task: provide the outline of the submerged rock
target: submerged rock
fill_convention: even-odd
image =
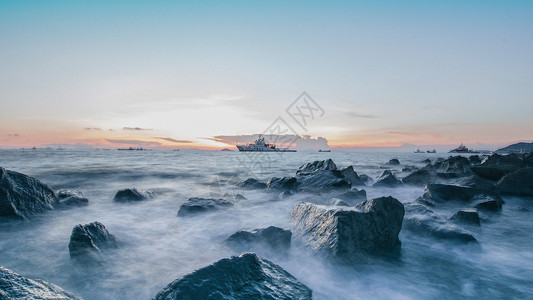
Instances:
[[[230,236],[226,241],[229,244],[241,248],[245,248],[256,245],[262,246],[266,246],[272,249],[285,251],[289,249],[291,245],[291,240],[292,234],[290,230],[286,230],[275,226],[271,226],[266,228],[250,230],[245,230],[239,231]]]
[[[89,200],[85,197],[81,191],[75,190],[59,189],[61,190],[56,191],[56,194],[59,202],[59,206],[63,207],[82,206],[87,206],[89,202]]]
[[[51,300],[69,300],[80,299],[56,285],[39,279],[30,279],[22,276],[0,265],[0,299],[4,300],[15,299]]]
[[[526,196],[533,197],[533,168],[527,167],[507,175],[502,178],[497,184],[497,188],[500,193],[521,196]]]
[[[387,186],[391,187],[392,186],[396,186],[402,184],[402,182],[389,170],[385,170],[377,179],[373,186]]]
[[[154,193],[149,191],[143,191],[136,188],[128,188],[119,191],[116,193],[113,200],[117,202],[131,202],[148,200],[154,196]]]
[[[242,188],[249,189],[262,189],[266,188],[266,184],[257,180],[258,179],[252,178],[248,178],[248,179],[241,181],[238,184],[237,182],[237,186]]]
[[[320,161],[316,161],[309,163],[306,164],[302,166],[297,170],[296,175],[313,173],[314,172],[321,170],[337,170],[337,166],[335,164],[331,159],[327,159],[327,160]]]
[[[181,205],[179,210],[177,216],[184,216],[193,215],[206,212],[213,211],[223,208],[234,206],[233,202],[225,199],[203,198],[194,197],[190,198],[186,202]]]
[[[428,184],[433,181],[433,177],[431,172],[427,170],[423,169],[415,171],[404,178],[402,180],[403,184],[420,185],[424,185]]]
[[[306,175],[301,174],[297,176],[297,191],[313,192],[317,192],[326,190],[337,189],[341,188],[344,189],[348,189],[352,186],[345,178],[340,171],[336,170],[319,170],[312,173],[304,174]]]
[[[394,158],[392,160],[391,158],[387,164],[390,165],[400,165],[400,161],[398,159]]]
[[[24,219],[28,217],[54,208],[58,201],[54,192],[51,188],[37,179],[17,172],[4,169],[0,167],[0,216],[19,218]]]
[[[460,223],[467,224],[475,225],[479,226],[480,224],[480,218],[478,213],[476,209],[469,208],[471,209],[463,209],[458,211],[453,215],[450,218],[450,220]]]
[[[155,296],[154,300],[187,299],[303,299],[312,299],[312,291],[281,267],[252,253],[246,253],[239,256],[235,256],[217,261],[213,264],[188,274],[172,282]]]
[[[297,187],[297,179],[294,177],[282,177],[284,178],[273,177],[267,182],[266,187],[267,191],[295,191]]]
[[[473,206],[475,208],[482,210],[497,211],[502,209],[502,204],[504,203],[500,196],[495,194],[490,195],[484,194],[480,194],[482,195],[477,195],[472,198]]]
[[[298,203],[291,212],[291,219],[294,230],[294,235],[302,242],[315,252],[324,254],[334,260],[365,261],[367,254],[373,255],[386,253],[399,248],[401,243],[398,238],[404,215],[404,207],[399,201],[391,197],[383,197],[363,202],[355,207],[332,207],[317,205],[310,203]]]
[[[352,188],[351,190],[346,191],[339,194],[335,195],[335,198],[338,198],[343,200],[347,202],[351,205],[354,205],[363,201],[367,201],[367,194],[365,190],[364,189],[358,190],[356,188]]]
[[[118,248],[119,242],[117,238],[108,231],[102,223],[96,221],[89,224],[83,225],[76,225],[73,229],[70,237],[70,241],[68,246],[71,259],[74,259],[79,262],[86,263],[100,262],[103,260],[101,251],[110,248]]]

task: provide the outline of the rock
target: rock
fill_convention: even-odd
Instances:
[[[500,196],[495,194],[491,195],[477,195],[475,196],[470,200],[474,202],[473,207],[482,210],[497,211],[502,209],[502,204],[504,203]]]
[[[290,230],[286,230],[275,226],[271,226],[266,228],[250,230],[245,230],[239,231],[230,236],[226,241],[229,244],[240,248],[244,248],[256,245],[264,247],[265,246],[275,250],[287,251],[290,247],[292,234]],[[242,249],[245,250],[252,250],[250,249]]]
[[[189,199],[180,206],[177,216],[186,216],[193,215],[206,212],[213,211],[220,209],[234,206],[233,202],[225,199],[203,198],[194,197]]]
[[[490,180],[499,180],[505,175],[516,171],[522,168],[526,167],[526,160],[523,155],[513,153],[508,155],[503,156],[498,154],[494,154],[486,158],[482,161],[481,165],[472,167],[472,171],[476,174],[483,178]]]
[[[37,179],[20,173],[4,169],[0,167],[0,217],[9,217],[25,219],[30,216],[38,214],[54,208],[58,201],[54,192],[51,188]]]
[[[80,299],[56,285],[39,279],[30,279],[22,276],[0,265],[0,299],[4,300],[15,299],[51,300],[69,300]]]
[[[450,218],[450,220],[460,223],[467,224],[475,225],[479,226],[480,224],[480,218],[478,213],[476,209],[473,209],[469,208],[471,209],[463,209],[458,211],[453,215]]]
[[[469,157],[468,158],[468,159],[471,165],[477,165],[481,164],[482,160],[478,155],[473,155]]]
[[[350,205],[345,202],[344,200],[337,198],[331,198],[329,201],[329,205],[334,206],[345,206],[349,207]]]
[[[335,260],[364,261],[367,254],[381,254],[399,249],[401,243],[397,237],[401,229],[404,212],[403,205],[397,200],[391,197],[383,197],[363,202],[355,207],[332,207],[317,205],[310,203],[298,203],[291,212],[291,221],[294,228],[293,232],[296,237],[315,252],[323,254]]]
[[[326,190],[337,189],[341,188],[344,189],[350,189],[351,185],[345,178],[340,171],[336,170],[319,170],[312,173],[301,174],[297,176],[297,190],[307,192],[317,192]]]
[[[129,202],[142,201],[147,200],[153,197],[155,195],[151,192],[147,191],[143,191],[136,188],[128,188],[119,191],[116,193],[113,200],[117,202]]]
[[[473,188],[454,185],[440,184],[428,184],[425,189],[424,197],[431,199],[438,202],[443,202],[451,200],[457,200],[466,202],[471,200],[474,196],[480,193],[480,191]]]
[[[389,170],[385,170],[377,179],[373,186],[390,186],[388,187],[399,185],[403,183]]]
[[[371,185],[375,182],[374,181],[370,176],[363,174],[361,175],[359,175],[359,179],[366,185]]]
[[[430,159],[426,159],[422,161],[421,162],[421,163],[430,164],[431,164],[431,160]]]
[[[482,178],[476,175],[473,175],[462,179],[457,182],[458,185],[462,186],[476,189],[482,191],[495,191],[496,187],[494,183],[488,180]]]
[[[340,171],[341,173],[348,182],[350,182],[351,186],[363,186],[365,185],[365,181],[361,179],[355,171],[352,165],[341,170]]]
[[[423,169],[414,172],[402,179],[403,184],[420,185],[424,185],[428,184],[433,180],[433,176],[431,175],[430,171]]]
[[[359,203],[367,200],[367,194],[365,190],[364,189],[358,190],[356,188],[352,188],[351,190],[338,194],[335,197],[343,200],[347,202],[351,205],[356,205],[354,204]]]
[[[392,160],[391,158],[387,164],[390,165],[400,165],[400,163],[398,159],[394,158]]]
[[[313,173],[314,172],[321,170],[337,170],[337,166],[335,164],[331,159],[326,159],[328,160],[319,161],[315,161],[311,163],[308,163],[302,166],[297,170],[296,175]]]
[[[438,160],[431,166],[428,167],[438,171],[442,171],[448,173],[455,173],[459,176],[470,175],[471,171],[470,169],[471,167],[468,158],[461,156],[452,156],[447,159],[443,160]]]
[[[108,231],[102,223],[96,221],[89,224],[83,225],[79,224],[74,227],[71,234],[70,241],[68,246],[71,259],[84,263],[91,263],[102,262],[103,259],[101,251],[112,248],[118,248],[119,242],[117,238]]]
[[[500,193],[520,196],[524,196],[533,197],[533,168],[527,167],[514,172],[510,174],[504,176],[497,184],[497,188]]]
[[[312,299],[312,291],[279,266],[252,253],[246,253],[239,256],[223,259],[213,264],[188,274],[174,281],[168,285],[155,296],[154,300],[187,299]]]
[[[297,187],[297,179],[294,177],[282,177],[284,178],[273,177],[267,182],[266,187],[267,191],[295,191]]]
[[[441,240],[455,243],[464,244],[472,243],[479,244],[472,233],[450,223],[445,219],[434,212],[426,206],[419,204],[405,204],[406,215],[403,228],[417,234],[428,236]]]
[[[257,180],[258,179],[252,178],[248,178],[248,179],[241,181],[238,184],[237,182],[237,186],[242,188],[249,189],[262,189],[266,188],[266,184]]]
[[[81,191],[75,190],[59,189],[61,190],[56,191],[56,194],[59,202],[59,206],[63,207],[82,206],[87,206],[89,201],[83,194]]]

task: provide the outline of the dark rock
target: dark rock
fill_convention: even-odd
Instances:
[[[479,194],[481,192],[473,188],[454,185],[440,184],[428,184],[425,189],[424,197],[431,199],[438,202],[443,202],[451,200],[457,200],[466,202],[471,200],[474,196]]]
[[[234,204],[233,202],[225,199],[203,198],[194,197],[190,198],[186,202],[181,205],[179,210],[177,216],[187,216],[216,210],[233,206]]]
[[[523,155],[512,153],[514,154],[504,155],[494,154],[490,156],[483,160],[480,166],[472,167],[472,171],[476,174],[483,178],[491,180],[498,180],[507,174],[514,172],[526,166],[526,161]]]
[[[354,166],[350,166],[340,170],[341,173],[348,182],[350,182],[351,186],[363,186],[365,185],[365,181],[358,176],[353,167]]]
[[[81,191],[75,190],[59,189],[61,190],[56,191],[56,194],[59,202],[59,206],[63,207],[82,206],[87,206],[89,201],[83,194]]]
[[[473,175],[462,179],[457,182],[458,185],[462,186],[476,189],[482,191],[495,191],[496,187],[494,183],[485,179],[482,178],[476,175]]]
[[[295,191],[297,187],[297,179],[294,177],[282,177],[284,178],[273,177],[267,182],[266,187],[267,191]]]
[[[473,155],[469,157],[468,158],[468,159],[471,165],[476,165],[481,164],[482,160],[478,155]]]
[[[20,173],[4,169],[0,167],[0,216],[19,218],[25,219],[30,216],[41,213],[54,208],[58,201],[54,192],[51,188],[41,182],[37,179]]]
[[[69,300],[80,299],[56,285],[39,279],[30,279],[22,276],[0,265],[0,299],[4,300],[17,299],[48,300]]]
[[[311,163],[308,163],[300,167],[299,169],[296,173],[296,175],[312,173],[321,170],[337,170],[337,166],[335,164],[331,159],[326,159],[328,160],[319,161],[315,161]]]
[[[400,163],[398,159],[394,158],[388,161],[390,162],[386,163],[389,165],[400,165]]]
[[[352,205],[354,205],[363,201],[367,201],[367,194],[365,190],[364,189],[358,190],[356,188],[352,188],[351,190],[338,194],[335,197],[343,200],[346,201]]]
[[[431,164],[431,160],[430,159],[426,159],[420,162],[427,164]]]
[[[377,179],[373,186],[394,186],[402,184],[402,182],[389,170],[385,170]]]
[[[473,203],[473,207],[482,210],[496,211],[501,210],[502,206],[503,202],[504,203],[500,196],[495,194],[490,195],[482,194],[483,195],[478,195],[474,196],[471,200]]]
[[[533,168],[527,167],[505,176],[497,183],[497,189],[503,194],[508,194],[512,195],[533,197]]]
[[[474,174],[475,174],[485,179],[492,180],[498,180],[500,179],[507,174],[516,170],[516,168],[512,166],[487,166],[482,165],[478,166],[474,166],[471,168]]]
[[[414,172],[402,179],[403,184],[420,185],[425,185],[429,183],[433,180],[433,177],[430,171],[423,169]]]
[[[352,186],[345,178],[340,171],[336,170],[333,171],[329,170],[319,170],[312,173],[303,174],[303,173],[297,176],[297,187],[298,191],[313,192],[342,188],[344,189],[348,189]]]
[[[402,168],[402,172],[412,172],[413,169],[410,167],[404,167],[406,168]]]
[[[136,188],[128,188],[119,191],[116,193],[113,200],[117,202],[127,202],[142,201],[147,200],[153,197],[155,195],[151,192],[147,191],[143,191]]]
[[[459,156],[452,156],[447,159],[443,160],[439,160],[433,164],[433,168],[439,171],[443,171],[449,173],[456,173],[464,175],[466,174],[470,174],[470,163],[467,157]]]
[[[239,256],[223,259],[211,265],[188,274],[172,282],[155,296],[154,300],[205,299],[312,299],[312,291],[279,266],[252,253],[246,253]]]
[[[414,233],[432,237],[441,240],[463,244],[472,243],[479,244],[472,233],[461,228],[449,222],[444,218],[440,216],[424,205],[418,204],[405,204],[406,215],[403,228]]]
[[[248,179],[241,181],[237,184],[237,186],[242,188],[249,189],[262,189],[266,188],[266,184],[257,180],[258,179],[252,178],[248,178]]]
[[[101,262],[103,259],[101,251],[112,248],[118,248],[119,242],[117,238],[109,232],[103,224],[97,221],[84,225],[76,225],[73,229],[70,237],[70,241],[68,246],[71,259],[84,263],[90,263]]]
[[[366,185],[372,185],[374,182],[374,180],[369,176],[365,174],[361,174],[363,175],[359,175],[359,179]]]
[[[401,229],[404,212],[403,205],[397,200],[391,197],[383,197],[363,202],[353,208],[342,207],[338,206],[334,207],[322,206],[309,203],[298,203],[291,212],[291,218],[294,229],[294,235],[302,242],[315,252],[324,254],[334,260],[365,261],[365,254],[380,254],[398,249],[401,245],[398,236]]]
[[[258,245],[263,247],[266,246],[272,249],[277,250],[285,251],[289,249],[291,245],[291,240],[292,234],[290,230],[285,230],[281,228],[273,226],[260,229],[238,231],[229,237],[226,242],[233,246],[239,247],[243,250],[252,250],[250,249],[242,249],[251,246]]]
[[[458,211],[453,215],[450,218],[450,220],[460,223],[475,225],[480,225],[480,218],[478,213],[476,209],[470,209],[472,208],[468,209],[463,209]]]

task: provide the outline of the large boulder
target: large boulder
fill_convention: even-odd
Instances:
[[[533,197],[533,168],[529,167],[518,170],[505,176],[497,183],[497,188],[500,193],[513,195]]]
[[[291,221],[294,228],[293,232],[296,237],[315,252],[323,254],[335,260],[343,260],[360,262],[365,261],[368,254],[372,255],[381,254],[399,249],[401,244],[398,238],[404,214],[404,207],[399,201],[391,197],[382,197],[363,202],[355,207],[347,207],[337,206],[333,207],[317,205],[310,203],[298,203],[291,212]]]
[[[297,185],[297,179],[294,177],[283,177],[281,178],[277,177],[273,177],[267,182],[266,187],[267,191],[271,192],[274,191],[296,191]]]
[[[194,198],[189,198],[186,202],[181,205],[177,214],[177,216],[188,216],[206,212],[214,211],[220,209],[234,206],[234,202],[226,199],[206,198],[192,197]]]
[[[453,215],[449,219],[458,223],[481,226],[480,225],[480,218],[478,213],[476,209],[475,209],[469,208],[471,209],[462,209],[458,211]]]
[[[237,186],[246,189],[264,189],[266,186],[267,185],[263,182],[261,182],[254,178],[248,178],[248,179],[240,181],[241,182],[237,183]]]
[[[365,190],[364,189],[358,190],[355,188],[351,188],[353,189],[343,192],[339,193],[335,195],[335,198],[341,199],[353,206],[354,205],[356,204],[367,200],[367,194]]]
[[[303,165],[297,170],[296,175],[312,173],[321,170],[337,170],[337,166],[335,164],[331,159],[327,159],[327,160],[320,161],[316,161]]]
[[[500,194],[493,190],[484,190],[473,187],[455,185],[439,184],[430,184],[425,187],[425,192],[422,198],[423,200],[437,202],[457,201],[462,202],[471,203],[473,207],[486,210],[500,210],[503,203]]]
[[[524,156],[520,154],[513,154],[505,155],[494,154],[486,158],[482,161],[481,165],[472,167],[472,171],[479,176],[486,179],[491,180],[498,180],[507,174],[514,172],[526,166],[526,160]]]
[[[344,177],[351,185],[352,186],[365,186],[365,180],[359,176],[358,175],[355,171],[352,165],[341,170],[340,171],[341,173]]]
[[[452,156],[447,159],[437,161],[433,164],[433,168],[439,171],[447,172],[448,173],[467,174],[471,173],[470,169],[471,167],[470,162],[467,157],[461,156]]]
[[[258,246],[263,247],[267,247],[271,249],[285,251],[289,249],[291,245],[291,240],[292,234],[290,230],[286,230],[275,226],[270,226],[265,228],[250,230],[242,230],[235,233],[226,240],[227,243],[237,248],[244,250],[251,250],[246,248]]]
[[[398,159],[394,158],[392,160],[391,158],[387,164],[390,165],[400,165],[400,161]]]
[[[301,174],[297,176],[297,191],[316,192],[334,189],[350,189],[351,185],[342,174],[339,170],[319,170],[312,173]]]
[[[421,169],[413,172],[407,176],[402,179],[403,184],[418,185],[424,185],[428,184],[433,181],[434,175],[433,177],[432,172],[431,172],[425,169]]]
[[[0,217],[11,217],[24,219],[28,217],[54,208],[58,201],[54,192],[51,188],[37,179],[23,174],[0,167]]]
[[[461,244],[466,244],[470,243],[479,244],[472,233],[456,225],[451,223],[447,220],[434,212],[426,206],[419,204],[412,204],[410,203],[405,205],[406,214],[404,222],[404,229],[416,234],[435,238],[443,241]]]
[[[396,186],[402,184],[402,182],[389,170],[385,170],[377,179],[373,186],[384,186],[389,187]]]
[[[85,206],[87,206],[89,201],[83,194],[81,191],[75,190],[59,189],[61,190],[56,191],[57,198],[59,202],[58,205],[61,207]]]
[[[154,196],[154,192],[140,190],[136,188],[129,188],[118,191],[117,193],[116,193],[113,200],[117,202],[132,202],[148,200]]]
[[[457,183],[458,185],[475,189],[482,191],[493,191],[497,190],[495,184],[491,181],[482,178],[476,175],[471,176],[460,179]]]
[[[69,300],[80,299],[56,285],[39,279],[30,279],[22,276],[0,265],[0,299],[4,300],[15,299],[49,300]]]
[[[89,224],[83,225],[76,225],[73,229],[70,237],[70,241],[68,246],[71,259],[73,259],[78,262],[87,263],[101,262],[103,260],[102,251],[113,248],[118,248],[119,242],[117,238],[108,231],[102,223],[96,221]]]
[[[312,299],[312,291],[281,267],[252,253],[246,253],[239,256],[223,259],[213,264],[188,274],[174,281],[168,285],[155,296],[154,300],[190,299]]]

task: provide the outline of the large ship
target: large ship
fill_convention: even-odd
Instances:
[[[469,149],[461,143],[461,145],[459,147],[449,151],[449,153],[479,153],[479,152]]]
[[[241,151],[248,151],[253,152],[251,151],[260,152],[296,152],[296,150],[292,150],[287,148],[276,148],[276,145],[271,143],[266,143],[264,138],[260,135],[258,139],[253,143],[242,145],[237,145],[238,150]]]

